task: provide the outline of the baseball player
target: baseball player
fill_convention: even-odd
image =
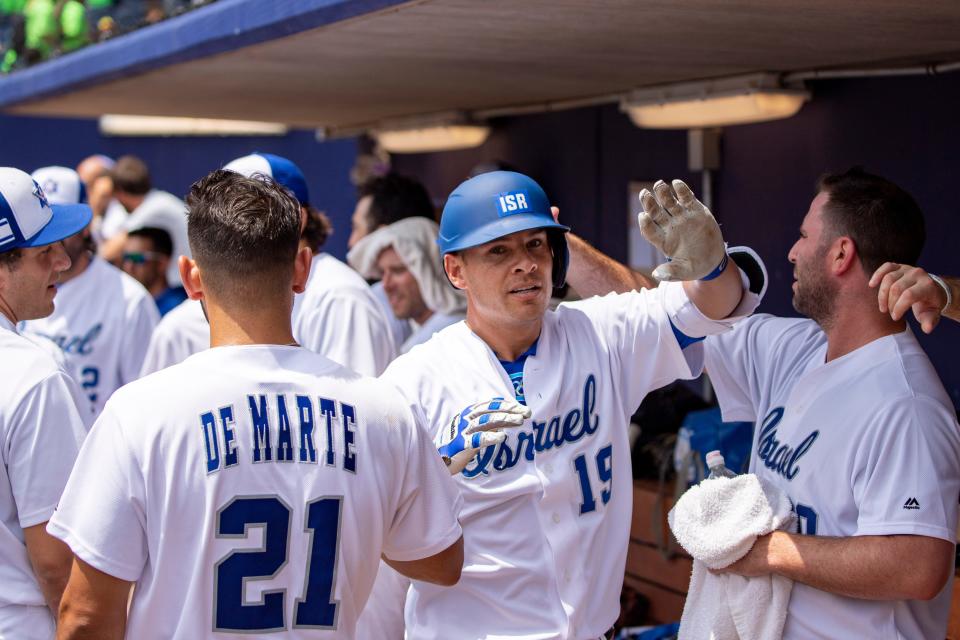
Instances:
[[[57,276],[70,267],[70,259],[60,241],[84,228],[92,217],[88,207],[50,205],[41,187],[27,174],[14,168],[0,168],[0,381],[0,462],[0,637],[30,640],[53,639],[55,615],[70,566],[70,550],[45,532],[45,525],[55,509],[86,430],[70,393],[75,384],[46,351],[18,334],[15,325],[22,320],[38,318],[53,312]]]
[[[385,316],[366,282],[348,266],[315,246],[310,248],[314,253],[309,280],[304,293],[295,298],[293,313],[293,333],[300,344],[364,375],[379,375],[395,355],[395,345]],[[236,159],[223,167],[247,176],[260,175],[271,177],[291,191],[299,201],[305,215],[309,215],[309,193],[303,173],[292,161],[272,154],[256,153]]]
[[[461,184],[449,197],[440,224],[439,244],[447,277],[467,298],[467,317],[394,361],[381,378],[395,384],[410,403],[423,408],[428,424],[443,425],[436,439],[443,457],[449,459],[464,500],[465,564],[460,582],[448,591],[414,581],[406,605],[407,634],[416,639],[528,638],[597,639],[607,632],[618,616],[621,581],[625,566],[632,497],[627,421],[647,392],[677,379],[699,375],[703,336],[724,331],[759,302],[757,296],[744,290],[741,272],[727,257],[718,224],[683,183],[656,185],[656,196],[645,192],[641,229],[674,261],[657,269],[662,277],[673,280],[655,289],[586,300],[547,311],[552,288],[563,283],[567,264],[566,227],[554,221],[545,192],[531,179],[519,173],[498,171],[477,176]],[[505,440],[454,466],[475,401],[499,396],[526,404],[533,417],[521,427],[503,430]]]
[[[163,316],[151,335],[140,373],[141,377],[181,362],[193,354],[210,347],[210,331],[209,324],[199,301],[188,299]]]
[[[883,178],[856,169],[822,178],[788,259],[794,265],[793,304],[809,320],[758,316],[738,325],[732,333],[707,339],[706,362],[725,419],[756,421],[750,471],[788,493],[799,520],[799,533],[776,532],[758,539],[750,553],[727,570],[746,576],[776,573],[794,580],[783,638],[944,638],[951,599],[960,481],[960,431],[953,406],[934,369],[905,322],[879,310],[876,294],[867,283],[884,261],[914,265],[925,241],[923,214],[908,193]]]
[[[378,175],[360,184],[358,188],[358,200],[351,218],[351,233],[348,239],[348,248],[352,250],[361,240],[379,229],[404,219],[421,217],[434,221],[435,217],[434,205],[425,187],[415,179],[391,172],[384,175]],[[371,290],[388,319],[395,345],[401,346],[410,338],[413,331],[408,321],[397,317],[389,301],[382,282],[378,281],[371,284]]]
[[[437,245],[438,225],[432,220],[422,217],[410,217],[381,228],[359,240],[348,253],[348,262],[365,278],[379,280],[395,316],[410,323],[411,335],[400,347],[400,353],[407,353],[412,347],[427,341],[437,331],[464,319],[466,300],[462,293],[451,288],[444,274]]]
[[[115,208],[111,202],[100,230],[105,236],[98,249],[100,257],[117,264],[121,260],[127,232],[146,227],[159,228],[168,232],[173,244],[172,256],[189,255],[183,199],[153,187],[149,169],[140,158],[128,155],[118,159],[110,171],[114,200],[126,214],[119,228],[111,235],[107,236],[107,227],[112,225]],[[179,286],[179,275],[176,260],[172,260],[168,266],[167,279],[171,286]]]
[[[267,635],[286,638],[353,638],[355,622],[372,585],[381,556],[409,577],[440,585],[456,583],[463,563],[458,494],[433,446],[400,396],[384,382],[363,377],[295,343],[290,322],[294,293],[303,290],[309,274],[311,251],[299,247],[301,216],[299,203],[274,181],[217,170],[194,185],[188,197],[190,242],[195,260],[181,257],[181,276],[192,298],[202,300],[211,325],[211,348],[119,390],[110,401],[85,442],[48,531],[67,542],[77,556],[61,605],[59,638],[164,638]],[[126,605],[132,583],[136,584],[128,614]]]
[[[878,288],[878,302],[880,311],[891,315],[893,320],[900,320],[908,309],[912,310],[922,329],[926,333],[930,334],[939,322],[941,315],[960,322],[960,278],[930,274],[921,268],[892,262],[887,262],[880,266],[872,276],[868,286]]]
[[[62,276],[58,288],[57,307],[48,317],[23,322],[20,327],[23,332],[43,336],[51,340],[61,348],[79,376],[78,381],[92,403],[94,417],[101,412],[106,401],[115,390],[138,377],[151,334],[159,319],[157,308],[148,292],[135,279],[92,254],[89,229],[64,240],[64,246],[72,261],[71,266]],[[33,177],[44,189],[48,199],[54,204],[76,204],[81,200],[82,183],[74,170],[63,167],[45,167],[34,172]]]

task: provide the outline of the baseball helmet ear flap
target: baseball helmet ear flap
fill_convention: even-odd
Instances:
[[[566,238],[566,233],[563,229],[551,228],[546,230],[549,244],[553,253],[552,279],[554,288],[558,289],[564,286],[565,282],[566,274],[569,263],[569,253],[568,244]]]

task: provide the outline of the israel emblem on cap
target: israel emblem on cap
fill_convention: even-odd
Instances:
[[[32,193],[40,202],[42,207],[49,208],[49,203],[44,191],[38,182],[34,179],[33,183],[35,187]]]

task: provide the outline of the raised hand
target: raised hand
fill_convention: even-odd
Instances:
[[[689,281],[701,279],[713,272],[725,259],[725,246],[719,226],[709,209],[699,202],[686,184],[679,180],[673,180],[672,187],[661,180],[655,184],[653,193],[645,189],[640,194],[643,210],[637,218],[643,236],[669,258],[670,262],[659,265],[652,275],[659,280],[676,281]]]

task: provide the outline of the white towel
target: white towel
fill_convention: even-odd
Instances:
[[[382,274],[376,265],[377,258],[384,249],[392,246],[417,281],[425,304],[432,311],[448,315],[455,315],[465,312],[466,300],[464,294],[453,287],[448,281],[444,272],[437,242],[439,227],[434,221],[424,217],[410,217],[380,228],[358,241],[348,253],[348,263],[366,279],[382,278]]]
[[[752,547],[757,537],[779,529],[790,529],[794,523],[790,500],[781,490],[761,482],[756,475],[748,474],[730,478],[708,479],[687,491],[669,513],[668,520],[677,541],[694,559],[692,576],[681,620],[679,640],[773,640],[781,637],[793,582],[777,574],[751,578],[729,574],[715,575],[708,570],[724,568],[742,558]]]

